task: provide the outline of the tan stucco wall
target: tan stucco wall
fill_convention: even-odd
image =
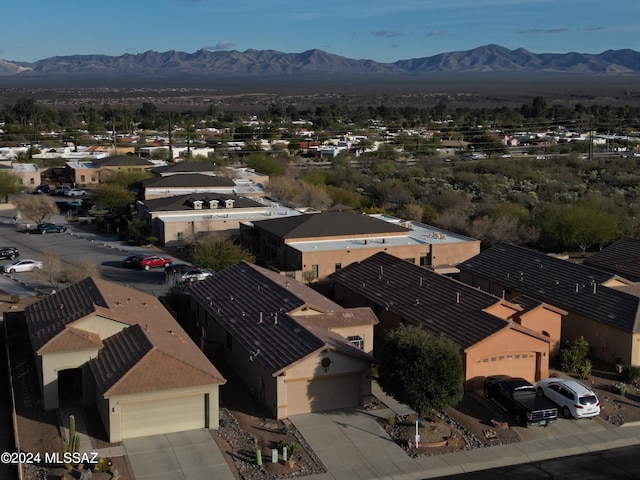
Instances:
[[[433,243],[431,246],[431,264],[434,268],[449,266],[455,266],[475,256],[480,253],[480,240],[469,240],[463,242],[441,243]]]
[[[204,308],[199,308],[200,316],[197,322],[199,328],[205,325],[207,341],[210,349],[207,353],[216,357],[223,357],[253,394],[278,418],[284,418],[288,415],[287,394],[285,380],[288,381],[311,378],[321,370],[320,375],[333,375],[349,373],[359,373],[368,377],[369,366],[367,362],[342,354],[328,353],[323,355],[332,355],[332,366],[327,373],[323,372],[319,362],[321,361],[320,355],[314,355],[287,369],[286,373],[275,377],[261,366],[256,357],[252,360],[251,354],[238,343],[237,338],[232,338],[232,349],[227,348],[227,334],[225,329],[208,315]],[[366,397],[367,404],[371,393],[370,376],[368,386],[364,383],[356,386]],[[257,345],[254,353],[261,349]],[[191,310],[199,311],[194,305]],[[340,355],[334,360],[333,355]]]
[[[541,333],[549,338],[550,342],[550,355],[552,359],[559,355],[561,341],[562,321],[562,315],[543,307],[538,307],[519,316],[518,321],[521,325],[537,332]]]
[[[96,348],[92,349],[57,353],[53,353],[42,355],[41,359],[42,375],[41,382],[43,394],[44,406],[45,410],[50,410],[58,408],[59,404],[58,391],[58,372],[62,370],[76,368],[83,366],[90,360],[96,357],[99,350]]]
[[[102,340],[106,339],[128,327],[130,325],[104,317],[98,315],[94,315],[78,321],[73,324],[74,327],[86,331],[97,334],[100,338]]]
[[[539,361],[538,370],[532,375],[527,371],[522,371],[519,375],[533,382],[549,376],[549,342],[509,328],[506,328],[467,349],[466,353],[465,376],[465,381],[477,387],[481,383],[477,380],[484,380],[484,376],[479,377],[480,366],[478,362],[487,357],[499,355],[507,355],[511,353],[528,352],[539,354]],[[500,374],[500,371],[496,371],[491,374]]]
[[[372,354],[373,352],[374,336],[374,325],[363,325],[361,326],[337,327],[331,328],[331,332],[332,331],[340,335],[345,338],[348,338],[350,336],[359,336],[363,337],[364,343],[363,351],[367,353]]]

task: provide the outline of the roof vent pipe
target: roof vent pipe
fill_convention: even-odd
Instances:
[[[460,302],[460,294],[458,291],[456,294],[456,303],[459,304]]]

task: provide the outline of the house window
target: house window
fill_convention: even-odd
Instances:
[[[232,335],[228,332],[226,334],[226,346],[229,351],[231,351],[233,350],[232,346],[233,347]]]
[[[80,175],[80,182],[83,183],[85,182],[85,175]]]
[[[341,269],[341,263],[336,263],[335,266],[335,271],[337,271]]]
[[[178,232],[177,231],[176,236],[178,240],[183,240],[184,234],[184,232]]]
[[[317,263],[316,265],[312,265],[311,270],[311,274],[312,278],[317,279],[319,275],[318,274],[319,269]]]
[[[35,184],[35,180],[34,178],[30,178],[29,182],[31,185]],[[22,179],[21,182],[22,184]]]
[[[96,182],[96,177],[97,176],[93,175],[91,177],[91,182],[94,183]]]
[[[360,335],[354,335],[352,336],[348,336],[347,339],[348,341],[361,350],[364,350],[364,340],[362,336]]]

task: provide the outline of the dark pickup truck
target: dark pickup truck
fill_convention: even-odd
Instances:
[[[516,423],[521,426],[536,425],[544,426],[557,421],[557,407],[549,400],[539,394],[531,383],[522,378],[514,378],[500,375],[488,377],[484,383],[484,395],[495,402],[504,409],[514,414]]]

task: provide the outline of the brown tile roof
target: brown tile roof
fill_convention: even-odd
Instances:
[[[69,351],[102,348],[103,343],[98,334],[78,329],[71,326],[67,325],[62,331],[37,352],[41,354],[48,353],[53,353],[63,351]]]
[[[99,385],[103,388],[102,393],[115,395],[188,386],[225,382],[223,377],[193,342],[157,298],[131,288],[96,278],[89,277],[39,301],[25,308],[25,317],[33,348],[39,354],[61,352],[103,346],[97,357],[89,363]],[[123,329],[118,333],[101,341],[97,334],[85,331],[78,327],[82,320],[95,315],[123,324]]]
[[[196,173],[208,172],[210,173],[219,172],[220,168],[214,164],[203,162],[190,162],[179,162],[152,169],[152,172],[161,176],[173,174]]]
[[[263,230],[284,239],[297,239],[319,237],[365,235],[395,234],[396,235],[409,233],[409,229],[366,215],[359,215],[352,212],[337,211],[335,212],[328,212],[257,221],[253,222],[255,228]]]
[[[319,293],[297,281],[260,267],[242,261],[193,286],[191,290],[192,299],[199,304],[223,326],[244,349],[250,352],[261,352],[253,358],[274,376],[303,359],[323,349],[338,349],[351,355],[374,362],[373,358],[354,347],[345,339],[313,324],[313,316],[289,314],[307,308],[327,315],[345,310]],[[373,321],[369,316],[365,322]]]
[[[405,321],[436,334],[444,335],[465,349],[477,343],[502,329],[510,327],[508,323],[484,311],[488,307],[498,303],[500,299],[464,284],[388,254],[381,252],[358,263],[353,263],[329,276],[333,282],[351,290],[377,305],[398,315]]]
[[[161,177],[157,177],[143,180],[142,185],[143,188],[155,188],[159,187],[163,188],[180,187],[196,187],[200,188],[207,187],[224,187],[227,189],[235,187],[235,182],[230,178],[222,176],[218,176],[199,174],[182,174],[178,175],[172,175]]]
[[[139,319],[153,319],[153,321],[173,318],[156,298],[150,295],[131,288],[93,277],[89,277],[24,308],[33,351],[37,351],[64,330],[65,326],[69,325],[92,314],[99,314],[128,325],[136,324]]]
[[[193,201],[203,201],[202,210],[207,210],[207,213],[222,210],[228,210],[225,205],[225,200],[234,200],[232,209],[251,208],[266,208],[265,205],[250,199],[233,195],[228,195],[217,193],[194,193],[147,200],[139,201],[148,211],[152,212],[167,211],[179,211],[194,210]],[[209,201],[218,200],[218,208],[214,209],[209,209]]]
[[[93,159],[92,161],[97,167],[112,166],[138,166],[151,167],[155,164],[145,159],[134,155],[116,155],[98,159]]]
[[[176,324],[177,330],[164,331],[156,327],[148,329],[138,324],[128,328],[104,340],[105,347],[98,356],[90,361],[90,367],[96,380],[99,392],[106,398],[121,395],[182,388],[201,385],[222,384],[226,381],[204,355]]]

